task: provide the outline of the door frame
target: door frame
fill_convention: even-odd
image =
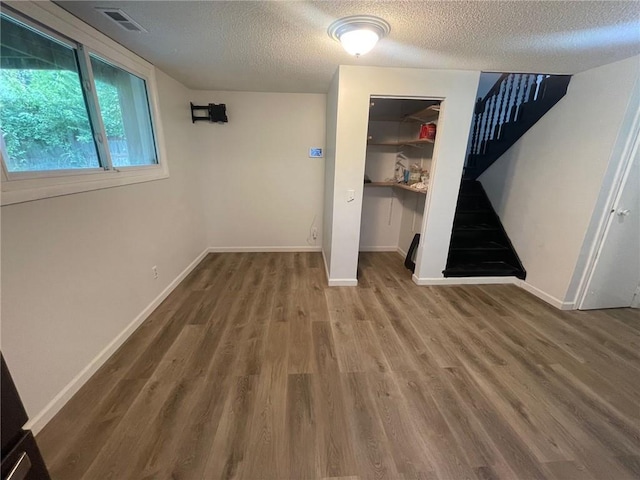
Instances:
[[[640,90],[640,79],[635,82],[627,111],[623,120],[618,137],[614,146],[608,167],[605,173],[600,195],[596,204],[590,225],[585,236],[583,247],[584,260],[578,264],[571,283],[577,282],[573,304],[575,309],[580,309],[584,302],[588,291],[588,287],[595,271],[596,261],[603,247],[614,207],[624,186],[624,180],[634,158],[634,154],[640,147]]]
[[[439,121],[443,116],[446,106],[446,98],[437,96],[396,95],[374,94],[370,94],[369,99],[371,101],[375,99],[404,100],[414,100],[435,101],[439,102],[440,108],[438,118],[438,126],[441,125]],[[422,251],[425,241],[425,234],[426,224],[430,203],[430,195],[432,182],[430,181],[426,194],[425,203],[422,213],[422,222],[420,228],[420,240],[415,255],[415,265],[421,265]],[[438,138],[437,134],[433,144],[433,148],[430,171],[430,178],[433,179],[435,174],[435,169],[438,162]],[[360,222],[360,228],[358,232],[358,242],[360,242],[360,235],[362,223],[362,211],[361,209]],[[415,212],[413,222],[415,226]],[[412,275],[415,278],[415,269]]]

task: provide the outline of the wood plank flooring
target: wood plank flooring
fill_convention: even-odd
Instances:
[[[560,312],[514,286],[417,287],[395,253],[361,253],[358,287],[327,288],[320,253],[227,253],[209,255],[178,287],[36,437],[54,479],[160,479],[431,479],[542,479],[640,479],[640,312],[631,309],[585,312]]]

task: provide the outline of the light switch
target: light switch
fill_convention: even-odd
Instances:
[[[347,192],[347,202],[351,202],[355,200],[355,190],[351,189],[348,189]]]

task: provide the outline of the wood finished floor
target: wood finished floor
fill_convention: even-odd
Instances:
[[[209,255],[178,287],[41,432],[37,438],[54,479],[311,479],[318,478],[367,479],[639,479],[640,467],[640,312],[628,309],[586,312],[560,312],[514,286],[416,287],[396,253],[362,253],[358,287],[327,288],[320,254],[225,253]]]

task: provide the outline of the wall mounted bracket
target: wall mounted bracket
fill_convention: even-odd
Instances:
[[[199,121],[207,121],[213,123],[228,123],[228,118],[226,114],[226,104],[215,104],[211,103],[207,105],[201,106],[190,103],[192,123]]]

